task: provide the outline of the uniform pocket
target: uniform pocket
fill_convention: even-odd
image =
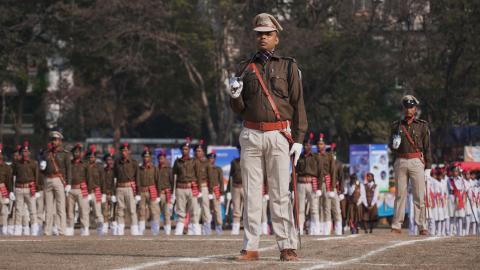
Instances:
[[[272,92],[277,96],[281,98],[288,98],[288,84],[286,78],[281,76],[275,75],[270,78],[272,87]]]

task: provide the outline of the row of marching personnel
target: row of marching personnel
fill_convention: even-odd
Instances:
[[[452,166],[449,168],[443,167],[439,167],[432,169],[431,177],[426,177],[427,185],[425,197],[425,204],[427,211],[426,216],[429,226],[429,231],[431,235],[444,236],[458,236],[475,235],[480,234],[480,227],[478,223],[480,215],[480,180],[477,180],[475,172],[467,170],[463,170],[457,166]],[[410,231],[413,235],[416,229],[414,226],[410,226]]]

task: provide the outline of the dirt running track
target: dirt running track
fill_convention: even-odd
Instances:
[[[129,237],[98,236],[80,237],[0,237],[0,269],[46,269],[194,269],[301,269],[456,269],[480,269],[480,237],[475,236],[465,237],[410,237],[405,232],[401,235],[392,235],[387,229],[379,229],[372,234],[348,235],[337,237],[318,237],[306,236],[302,237],[303,246],[299,253],[301,260],[297,262],[283,263],[278,260],[279,253],[273,236],[261,238],[261,261],[245,263],[233,261],[232,257],[238,254],[243,240],[238,236],[230,236],[226,231],[224,236],[197,237],[189,236]]]

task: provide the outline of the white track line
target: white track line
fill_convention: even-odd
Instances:
[[[244,241],[240,238],[173,238],[169,239],[161,238],[121,238],[123,237],[115,238],[103,238],[76,238],[68,239],[70,238],[40,239],[0,239],[0,242],[55,242],[59,241],[63,242],[68,241],[117,241],[158,241],[165,242],[198,241],[223,241],[227,242],[232,241]],[[266,240],[261,240],[261,242],[275,242],[275,240],[264,239]]]
[[[334,236],[332,237],[318,238],[312,240],[320,241],[324,241],[337,240],[341,240],[350,238],[354,238],[360,236],[359,234],[352,234],[354,235],[342,236]]]
[[[403,241],[395,243],[391,245],[385,246],[381,248],[374,250],[370,251],[367,253],[361,256],[343,261],[336,261],[338,262],[333,261],[331,262],[318,264],[310,267],[304,268],[301,270],[312,270],[319,269],[330,268],[338,266],[345,265],[357,262],[365,259],[387,250],[392,249],[403,246],[405,246],[421,242],[432,241],[440,239],[440,237],[428,237],[430,238],[415,240]]]

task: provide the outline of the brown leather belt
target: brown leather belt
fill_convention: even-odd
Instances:
[[[176,186],[176,188],[183,189],[190,189],[191,187],[191,183],[177,183]]]
[[[315,177],[309,176],[302,176],[298,178],[298,183],[309,184],[307,183],[312,183],[312,182],[314,178]]]
[[[34,182],[35,181],[32,181],[28,183],[16,183],[15,186],[17,188],[30,188],[30,184]]]
[[[131,187],[131,182],[123,182],[121,183],[117,183],[117,187],[125,188],[127,187]]]
[[[243,123],[244,127],[261,131],[267,131],[282,130],[287,128],[291,125],[290,124],[288,120],[284,121],[270,122],[256,122],[244,121]]]
[[[238,188],[242,188],[243,187],[242,184],[234,183],[233,182],[233,187]]]
[[[416,152],[412,153],[407,153],[399,154],[399,153],[395,156],[398,158],[403,158],[407,159],[420,158],[422,157],[422,153],[420,152]]]
[[[56,177],[60,178],[63,178],[63,175],[60,173],[56,173],[52,174],[48,174],[47,177],[48,178],[58,178]]]

